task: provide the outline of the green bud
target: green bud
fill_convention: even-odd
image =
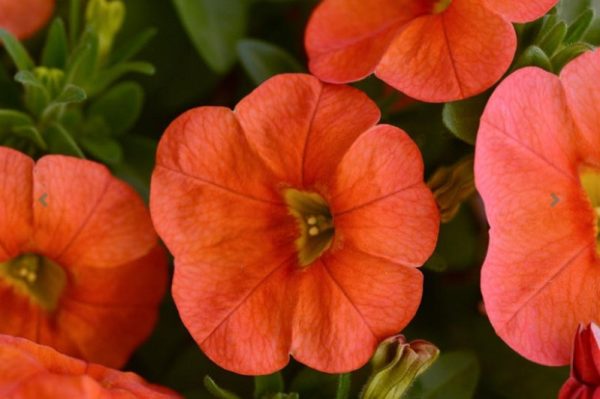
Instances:
[[[86,14],[86,20],[89,26],[96,31],[99,41],[99,54],[102,59],[109,54],[115,37],[122,26],[125,16],[125,4],[120,0],[90,0],[87,7]]]
[[[399,335],[390,338],[381,343],[372,359],[373,372],[361,394],[361,399],[399,399],[408,390],[416,378],[433,364],[439,355],[439,350],[435,345],[423,340],[416,340],[408,343],[403,335]]]
[[[42,67],[36,67],[34,70],[34,74],[39,82],[45,87],[48,92],[50,99],[54,99],[59,95],[63,88],[64,80],[64,73],[61,69]]]

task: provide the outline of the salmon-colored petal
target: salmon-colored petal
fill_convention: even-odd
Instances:
[[[51,16],[55,6],[55,0],[0,0],[0,27],[7,30],[20,39],[28,38],[44,26]]]
[[[340,160],[357,136],[375,124],[379,119],[380,113],[377,107],[364,93],[350,87],[322,84],[312,76],[297,74],[276,76],[263,84],[238,104],[235,112],[251,145],[273,171],[280,182],[297,187],[324,186]]]
[[[553,7],[558,3],[558,0],[529,0],[525,1],[521,0],[484,0],[484,3],[491,9],[500,14],[508,20],[512,22],[524,23],[534,20],[543,16]]]
[[[265,256],[263,269],[252,268],[241,263],[217,267],[204,264],[182,264],[176,261],[173,289],[173,294],[183,322],[205,353],[222,367],[240,374],[269,374],[282,368],[288,363],[291,338],[291,324],[293,300],[296,294],[290,280],[296,258],[275,265]]]
[[[0,334],[0,393],[3,399],[134,399],[178,399],[178,395],[167,389],[149,384],[136,374],[128,372],[122,372],[66,356],[47,346],[39,345],[25,339]]]
[[[280,202],[281,198],[271,183],[271,176],[258,157],[250,151],[247,140],[231,110],[223,107],[201,107],[187,111],[172,122],[165,132],[159,144],[156,163],[159,168],[169,170],[190,180],[190,184],[208,185],[242,195],[270,202]]]
[[[301,274],[298,303],[295,314],[292,352],[295,358],[312,368],[330,373],[338,373],[351,371],[364,365],[372,355],[375,348],[381,340],[398,332],[405,327],[415,314],[421,299],[422,287],[422,275],[418,270],[394,264],[388,261],[368,255],[350,247],[322,258]],[[327,328],[314,328],[320,325],[327,325]]]
[[[33,185],[32,180],[33,160],[20,152],[4,147],[0,147],[0,262],[8,260],[18,255],[22,246],[31,238],[32,216],[31,206]]]
[[[577,154],[572,141],[575,128],[568,115],[565,97],[559,81],[555,76],[535,68],[529,68],[517,72],[502,83],[490,100],[483,116],[476,149],[475,174],[477,187],[483,198],[490,227],[490,244],[482,272],[481,284],[487,313],[497,333],[514,349],[527,358],[548,365],[567,364],[570,358],[572,335],[580,322],[588,322],[598,315],[600,307],[597,301],[580,299],[594,298],[599,287],[595,251],[593,212],[580,184],[576,166]]]
[[[35,245],[29,250],[43,254],[63,266],[68,267],[76,265],[94,267],[114,267],[134,260],[146,254],[155,246],[157,238],[152,226],[149,213],[139,196],[126,184],[112,177],[108,169],[97,163],[64,156],[51,155],[40,159],[34,168],[34,237]]]
[[[576,334],[571,362],[571,375],[583,384],[596,386],[600,385],[600,369],[598,368],[600,361],[600,350],[599,346],[600,334],[600,329],[593,323],[589,326],[580,325]]]
[[[442,13],[420,17],[410,22],[392,43],[375,71],[376,75],[390,85],[410,96],[427,102],[445,102],[470,97],[486,90],[499,80],[511,64],[516,48],[516,34],[511,24],[498,15],[490,11],[478,0],[453,0],[450,6]]]
[[[405,23],[419,15],[431,11],[431,4],[426,1],[404,0],[324,0],[314,11],[307,26],[305,44],[309,59],[309,68],[314,75],[325,81],[332,83],[347,83],[365,78],[372,73],[389,45],[400,29]]]
[[[439,213],[431,192],[423,183],[423,163],[417,146],[402,130],[388,125],[380,125],[359,137],[344,157],[338,168],[332,192],[331,207],[336,228],[336,241],[341,243],[348,241],[363,251],[372,255],[382,257],[404,265],[421,266],[431,254],[436,243],[439,226]]]
[[[589,161],[596,161],[596,166],[600,166],[600,136],[597,129],[600,125],[600,110],[597,108],[600,103],[600,83],[597,78],[600,74],[600,51],[595,50],[579,57],[567,65],[563,70],[560,77],[561,81],[563,82],[571,112],[581,133],[577,140],[582,156]]]

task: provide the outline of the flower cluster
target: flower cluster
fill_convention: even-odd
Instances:
[[[183,323],[201,350],[220,367],[243,375],[269,375],[284,368],[291,358],[317,371],[346,374],[362,367],[372,358],[373,373],[362,393],[363,399],[403,396],[438,357],[440,351],[426,340],[407,341],[399,334],[416,315],[423,293],[423,266],[435,250],[441,222],[450,222],[477,187],[490,226],[488,251],[481,271],[481,290],[486,314],[499,337],[525,358],[544,365],[572,365],[571,376],[561,390],[560,399],[597,398],[600,391],[600,300],[600,53],[579,40],[592,21],[586,12],[569,26],[545,16],[558,0],[323,0],[312,13],[304,36],[311,74],[285,73],[267,79],[233,107],[203,106],[186,111],[171,122],[160,139],[150,177],[149,207],[129,184],[114,176],[131,177],[123,139],[140,114],[143,91],[138,82],[116,82],[128,72],[154,73],[152,64],[129,61],[152,35],[143,35],[114,51],[126,8],[121,0],[89,0],[83,30],[78,27],[79,2],[72,2],[70,32],[59,18],[51,24],[38,66],[18,39],[27,39],[44,27],[54,12],[55,0],[0,0],[0,39],[16,68],[15,80],[23,85],[22,108],[0,110],[0,396],[13,399],[88,398],[179,398],[175,392],[147,383],[135,374],[118,371],[154,330],[169,274],[166,246],[174,258],[172,296]],[[365,92],[344,85],[374,74],[392,87],[419,101],[446,102],[467,99],[481,93],[486,108],[475,116],[478,128],[475,149],[453,166],[439,167],[426,183],[422,152],[408,132],[388,122]],[[470,107],[460,108],[444,108],[444,119],[451,119]],[[211,391],[222,397],[235,397],[207,379]],[[523,38],[534,29],[540,40],[531,46]],[[537,24],[512,26],[540,19]]]

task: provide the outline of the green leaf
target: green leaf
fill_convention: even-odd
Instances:
[[[302,68],[298,62],[288,53],[284,50],[272,44],[260,40],[250,39],[243,39],[238,42],[237,51],[242,65],[255,84],[258,85],[269,78],[277,74],[288,72],[301,72]]]
[[[335,398],[337,394],[337,390],[339,383],[338,377],[335,375],[323,373],[308,368],[304,368],[293,378],[289,391],[298,392],[301,398],[320,399],[328,399]]]
[[[14,126],[33,126],[34,122],[30,116],[20,111],[4,109],[0,109],[0,128],[10,128]]]
[[[132,37],[114,50],[111,54],[109,64],[114,65],[129,60],[139,53],[157,33],[157,29],[153,28],[149,28]]]
[[[12,132],[18,137],[25,138],[35,143],[40,149],[44,150],[48,147],[46,143],[42,137],[38,129],[34,126],[17,126],[12,128]]]
[[[29,54],[25,48],[12,34],[5,30],[0,28],[0,43],[4,43],[3,44],[6,50],[16,66],[20,71],[33,69],[35,65],[32,59]]]
[[[221,73],[227,72],[236,61],[236,42],[243,37],[246,30],[247,20],[247,0],[172,0],[185,29],[199,54],[214,71]]]
[[[471,352],[461,351],[443,353],[437,361],[419,379],[419,385],[422,392],[420,399],[469,399],[473,398],[478,381],[480,372],[479,363],[475,354]]]
[[[489,94],[485,94],[460,101],[446,103],[443,109],[443,121],[448,130],[458,138],[463,141],[474,146],[476,140],[480,119],[488,99]]]
[[[81,0],[69,0],[69,35],[72,46],[73,44],[74,46],[79,36],[80,29],[81,9]]]
[[[66,65],[69,50],[68,45],[68,40],[64,24],[61,18],[56,18],[53,22],[49,29],[46,41],[42,53],[42,59],[41,61],[42,65],[53,68],[63,69]]]
[[[57,123],[52,123],[45,131],[43,136],[48,144],[48,150],[50,153],[54,153],[74,156],[82,158],[85,158],[85,156],[80,148],[71,135],[64,127]]]
[[[566,23],[562,21],[558,23],[551,29],[548,32],[538,43],[538,47],[542,49],[545,54],[549,55],[553,55],[562,43],[566,36],[568,28]]]
[[[593,50],[595,48],[593,46],[586,43],[573,43],[567,46],[557,53],[552,57],[551,62],[553,66],[553,70],[557,73],[561,71],[564,66],[577,57],[587,51]]]
[[[93,83],[92,80],[94,80],[99,56],[99,40],[97,34],[89,30],[83,35],[81,42],[77,47],[71,56],[68,62],[66,76],[66,82],[75,84],[83,87],[87,87],[87,85]]]
[[[86,136],[82,136],[79,141],[82,147],[95,158],[107,164],[118,164],[123,158],[123,151],[118,141],[110,137],[88,135]]]
[[[89,116],[101,118],[106,122],[111,129],[111,133],[116,135],[121,134],[129,130],[136,122],[141,112],[144,99],[144,93],[142,87],[138,84],[134,82],[123,82],[113,87],[92,104],[89,111]]]
[[[547,71],[552,72],[553,70],[553,66],[547,54],[538,46],[532,45],[527,48],[521,55],[513,67],[513,70],[524,67],[529,66],[536,66],[541,68]]]
[[[584,11],[569,27],[565,38],[563,43],[574,43],[578,41],[583,37],[590,27],[592,22],[595,18],[595,14],[594,10],[590,8]]]
[[[133,186],[144,198],[148,199],[151,175],[155,165],[155,157],[157,144],[156,140],[147,137],[129,134],[120,137],[121,146],[124,152],[122,162],[111,166],[118,176]]]
[[[79,103],[83,101],[87,98],[86,92],[81,88],[72,84],[67,84],[59,96],[53,100],[54,103],[61,104]]]
[[[255,388],[254,391],[254,399],[261,399],[267,396],[276,394],[282,392],[284,389],[284,381],[281,373],[277,372],[269,375],[259,376],[254,377]]]
[[[240,399],[238,396],[230,392],[219,387],[212,378],[207,375],[204,378],[204,384],[206,388],[215,398],[222,399]]]
[[[121,77],[129,73],[139,73],[147,75],[152,75],[155,73],[155,69],[153,65],[147,62],[138,61],[136,62],[131,62],[121,63],[113,67],[103,71],[99,75],[94,83],[92,91],[93,94],[100,92],[104,90]]]
[[[345,373],[338,376],[338,382],[336,395],[336,399],[348,399],[350,394],[351,380],[351,373]]]

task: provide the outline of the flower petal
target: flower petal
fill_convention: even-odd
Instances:
[[[347,83],[365,78],[372,73],[389,45],[402,26],[411,19],[430,10],[431,6],[422,1],[406,0],[324,0],[314,11],[307,26],[305,44],[309,58],[309,68],[314,75],[325,81],[332,83]]]
[[[51,155],[40,159],[34,168],[34,215],[35,227],[33,252],[38,252],[52,259],[62,266],[114,267],[134,260],[147,254],[156,244],[157,239],[147,210],[140,197],[126,184],[112,177],[108,169],[97,163],[64,156]]]
[[[331,206],[336,228],[336,241],[342,245],[346,240],[361,250],[374,256],[379,256],[404,265],[421,266],[431,254],[435,246],[439,225],[439,213],[432,194],[423,181],[423,162],[418,148],[402,130],[388,125],[379,125],[359,137],[344,157],[338,168],[332,193]]]
[[[585,159],[589,161],[595,160],[596,166],[600,166],[600,136],[597,129],[600,125],[600,110],[597,108],[600,103],[600,83],[597,78],[600,73],[600,51],[593,51],[585,54],[568,64],[563,70],[560,77],[565,89],[570,110],[581,133],[578,137],[578,142],[580,145],[580,151]]]
[[[583,384],[595,386],[600,385],[600,375],[598,365],[600,358],[600,352],[598,338],[599,328],[593,323],[588,327],[579,326],[575,339],[572,360],[572,367],[571,374],[579,381]]]
[[[295,314],[292,353],[296,359],[312,368],[329,373],[338,373],[351,371],[361,367],[366,363],[381,340],[398,332],[405,327],[415,314],[420,302],[422,290],[422,275],[418,270],[394,264],[381,258],[373,257],[351,247],[347,247],[331,255],[322,258],[301,274],[298,302]],[[326,324],[328,328],[314,328]]]
[[[353,88],[323,84],[310,75],[278,75],[264,83],[238,104],[235,111],[239,121],[251,145],[275,174],[278,180],[296,187],[324,186],[345,152],[359,135],[379,121],[380,113],[376,105],[363,93]]]
[[[511,64],[516,48],[516,35],[511,24],[482,5],[480,0],[453,0],[450,6],[443,13],[420,17],[410,22],[392,43],[375,71],[376,75],[390,85],[410,96],[427,102],[443,102],[470,97],[486,90],[499,80]]]
[[[553,7],[558,3],[558,0],[529,0],[525,1],[521,0],[484,0],[484,3],[491,9],[500,14],[508,20],[512,22],[522,23],[532,21],[543,16]]]
[[[575,128],[569,117],[565,98],[560,82],[555,76],[536,68],[526,68],[515,73],[501,84],[490,100],[483,116],[477,142],[475,165],[476,185],[484,201],[490,227],[490,244],[482,271],[481,284],[487,313],[496,331],[513,349],[531,360],[548,365],[567,364],[570,358],[572,335],[580,322],[590,322],[600,311],[600,303],[582,298],[595,298],[600,276],[596,259],[593,211],[580,184],[576,166],[577,154],[572,141]]]
[[[173,289],[173,295],[183,322],[196,341],[207,355],[222,367],[237,373],[254,375],[272,373],[282,368],[288,363],[291,338],[290,320],[292,316],[294,292],[290,279],[295,262],[294,258],[279,264],[272,264],[266,256],[262,268],[246,266],[242,263],[217,266],[199,263],[186,264],[176,261]]]
[[[33,160],[20,152],[4,147],[0,147],[0,222],[0,262],[8,260],[18,255],[23,245],[30,239],[32,224],[32,210],[31,206],[33,185],[32,180]]]
[[[24,39],[31,36],[44,26],[51,16],[55,6],[55,0],[21,0],[17,1],[11,0],[0,0],[0,27],[7,30],[20,39]]]

